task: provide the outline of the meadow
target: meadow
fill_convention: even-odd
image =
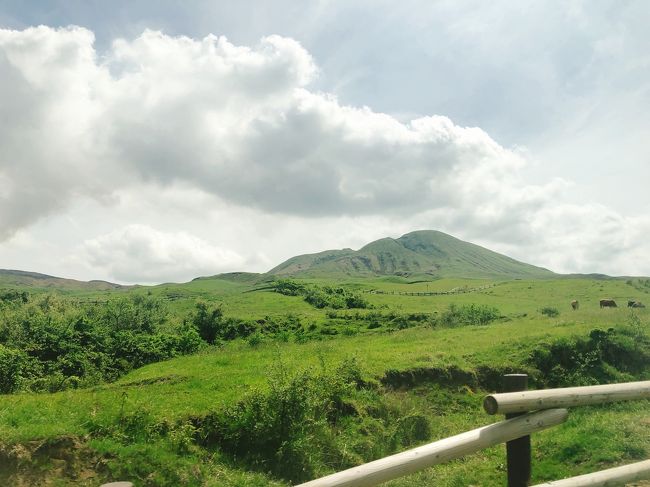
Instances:
[[[128,367],[120,361],[121,347],[98,361],[74,348],[81,365],[66,377],[70,357],[64,346],[59,357],[28,355],[34,366],[16,380],[10,394],[0,395],[0,483],[4,485],[95,485],[108,480],[130,480],[139,486],[193,485],[220,486],[290,485],[499,420],[482,412],[482,396],[499,388],[503,373],[527,372],[534,388],[642,380],[650,378],[650,316],[647,309],[627,309],[627,300],[650,301],[647,280],[570,277],[529,280],[442,279],[414,282],[401,278],[263,280],[246,275],[230,275],[177,284],[102,290],[4,287],[28,294],[27,301],[2,300],[2,346],[7,358],[14,339],[38,349],[38,340],[24,330],[41,329],[37,338],[76,340],[81,334],[74,325],[81,317],[102,344],[124,343],[124,335],[112,336],[115,309],[126,309],[138,327],[123,327],[137,356],[150,343],[166,343],[140,367]],[[571,410],[568,423],[533,436],[533,481],[553,480],[649,457],[650,412],[646,401]],[[443,486],[505,485],[503,447],[498,447],[386,484],[393,486],[416,486],[428,482]],[[600,309],[598,303],[604,296],[618,301],[617,309]],[[579,310],[571,310],[572,299],[580,300]],[[44,299],[59,305],[44,309]]]

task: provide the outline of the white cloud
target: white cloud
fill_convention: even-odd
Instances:
[[[165,233],[144,225],[133,224],[126,227],[84,242],[83,252],[89,265],[121,282],[140,282],[185,281],[200,275],[211,275],[242,266],[245,261],[238,253],[218,247],[185,232]]]
[[[102,107],[99,92],[106,80],[106,71],[96,65],[92,33],[84,29],[75,28],[55,30],[43,27],[19,31],[0,30],[0,143],[0,239],[6,238],[16,230],[32,223],[43,217],[63,210],[72,197],[82,194],[90,194],[100,198],[110,192],[118,179],[115,168],[102,165],[103,146],[97,138],[96,126]]]
[[[100,60],[92,48],[93,34],[83,28],[53,29],[42,27],[20,31],[1,31],[0,44],[6,59],[0,68],[12,81],[4,83],[6,101],[12,100],[25,123],[4,122],[8,133],[1,167],[10,189],[4,192],[4,235],[64,206],[78,194],[109,196],[128,180],[151,181],[166,185],[180,180],[237,204],[285,214],[320,215],[410,213],[445,203],[457,193],[453,175],[460,171],[479,171],[494,182],[522,163],[515,154],[501,147],[479,128],[460,128],[443,116],[425,117],[405,123],[367,108],[344,107],[329,95],[309,92],[305,87],[317,71],[311,57],[296,41],[275,36],[265,38],[253,49],[231,45],[226,39],[212,36],[199,40],[146,31],[134,41],[117,40],[107,55]]]
[[[200,40],[147,31],[133,40],[118,39],[106,53],[95,52],[92,31],[77,27],[63,29],[39,28],[0,32],[0,241],[45,219],[68,213],[90,199],[114,216],[102,229],[97,223],[82,237],[84,261],[107,275],[123,282],[189,279],[197,275],[271,263],[305,249],[306,241],[320,234],[336,235],[311,244],[310,251],[335,246],[356,246],[391,232],[395,236],[415,228],[436,228],[493,248],[509,248],[514,257],[566,271],[650,272],[638,257],[650,249],[639,229],[649,228],[645,218],[626,218],[602,206],[571,202],[571,182],[558,178],[531,185],[524,177],[529,163],[524,151],[504,148],[480,128],[460,127],[444,116],[426,116],[406,122],[368,108],[343,105],[333,95],[309,89],[319,70],[310,54],[295,40],[276,36],[265,37],[254,47],[235,46],[223,37],[208,36]]]

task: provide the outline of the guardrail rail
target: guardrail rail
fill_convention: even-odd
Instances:
[[[650,381],[528,391],[526,374],[509,374],[504,377],[504,393],[488,395],[482,403],[487,414],[506,414],[505,420],[463,433],[301,484],[295,487],[369,487],[431,467],[501,443],[506,443],[508,487],[525,487],[529,485],[531,472],[530,434],[561,424],[568,418],[567,408],[588,405],[650,398]],[[627,483],[650,478],[650,459],[637,463],[561,480],[549,482],[535,486],[574,487],[619,486]]]

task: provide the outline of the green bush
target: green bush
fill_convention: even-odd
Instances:
[[[251,347],[255,347],[259,345],[263,342],[263,337],[259,332],[255,332],[247,337],[246,341]]]
[[[650,366],[650,341],[646,335],[640,336],[633,330],[615,330],[611,328],[606,331],[595,329],[591,331],[588,337],[561,338],[549,344],[541,344],[531,352],[529,363],[540,371],[541,385],[548,387],[561,387],[587,385],[603,383],[629,381],[647,371]]]
[[[52,391],[94,385],[104,381],[112,381],[132,369],[146,364],[197,351],[202,341],[195,327],[189,325],[169,326],[167,309],[160,300],[136,293],[129,298],[117,298],[99,303],[81,303],[51,295],[24,300],[20,292],[12,303],[1,302],[3,319],[0,323],[0,392],[15,392],[19,390]]]
[[[222,336],[224,324],[222,323],[223,313],[220,307],[209,309],[207,303],[203,302],[196,302],[196,311],[192,319],[192,321],[201,338],[207,342],[207,343],[214,344],[217,339]]]
[[[437,323],[446,327],[451,327],[473,325],[485,325],[501,317],[500,311],[496,308],[485,305],[479,305],[473,304],[462,306],[458,306],[451,304],[448,309],[441,314],[437,319]]]
[[[334,309],[358,309],[370,307],[368,302],[358,293],[353,292],[340,287],[337,288],[329,286],[322,287],[314,285],[309,286],[286,279],[277,281],[272,285],[275,291],[285,295],[294,296],[302,295],[306,302],[317,308],[322,309],[327,307]]]
[[[560,313],[558,309],[554,307],[544,307],[540,309],[540,313],[546,316],[551,317],[555,317],[559,316]]]
[[[18,350],[8,348],[0,344],[0,393],[4,394],[13,393],[20,389],[24,381],[30,377],[31,373],[35,368],[32,362],[25,352]]]
[[[24,304],[29,301],[29,293],[25,291],[20,291],[13,289],[2,289],[0,292],[0,303],[4,302],[7,303],[17,303]]]
[[[220,449],[243,461],[253,468],[271,472],[277,476],[294,481],[302,481],[313,477],[312,455],[315,451],[324,456],[338,456],[329,427],[341,414],[345,414],[345,397],[351,393],[354,384],[345,380],[344,374],[330,374],[305,371],[289,376],[279,369],[269,378],[269,390],[255,390],[234,405],[203,418],[198,426],[200,441],[205,445],[218,445]]]
[[[279,279],[273,284],[275,291],[281,294],[291,296],[295,296],[302,295],[305,289],[304,285],[292,280],[286,279]]]

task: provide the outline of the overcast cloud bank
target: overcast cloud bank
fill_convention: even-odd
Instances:
[[[0,110],[4,115],[0,121],[0,238],[5,240],[53,215],[64,214],[81,200],[95,200],[109,212],[127,192],[137,205],[139,187],[182,188],[206,194],[210,205],[226,207],[235,217],[222,217],[222,224],[241,215],[256,226],[261,218],[278,222],[287,218],[309,228],[315,239],[319,227],[334,229],[338,220],[347,233],[354,232],[350,222],[381,218],[385,229],[436,228],[556,271],[597,271],[618,274],[650,274],[650,265],[640,257],[650,252],[648,216],[625,217],[597,203],[579,204],[570,200],[572,182],[560,178],[533,185],[523,183],[528,161],[524,152],[502,147],[480,128],[460,127],[444,116],[421,117],[406,123],[367,107],[342,106],[333,95],[308,89],[319,70],[310,54],[295,40],[278,36],[265,37],[254,47],[236,46],[223,37],[209,36],[199,40],[149,31],[132,40],[118,39],[107,52],[95,52],[93,32],[79,27],[57,29],[41,26],[20,31],[0,30]],[[87,266],[121,282],[154,282],[257,265],[268,258],[251,258],[252,248],[240,252],[236,238],[223,247],[220,231],[192,235],[181,217],[158,228],[126,220],[103,234],[88,235],[78,249]],[[204,206],[185,209],[190,219],[211,211]],[[291,229],[275,230],[290,239]]]

